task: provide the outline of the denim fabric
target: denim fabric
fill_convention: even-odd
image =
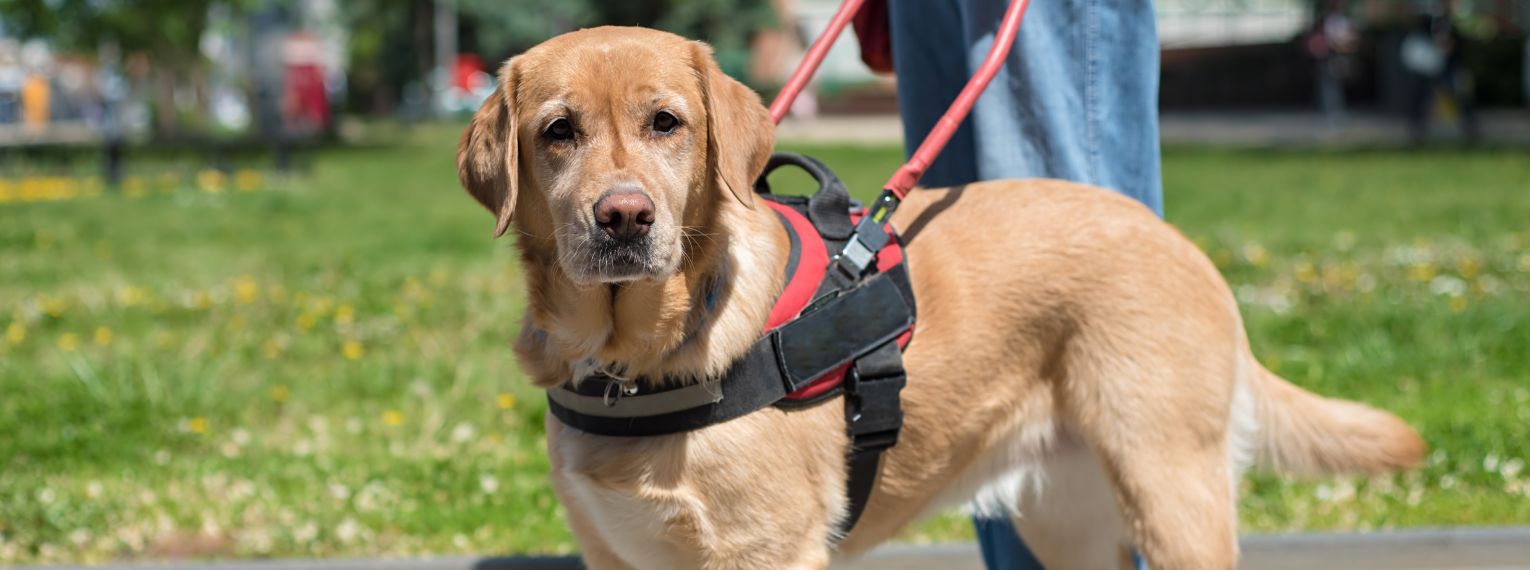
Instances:
[[[1150,0],[1033,0],[1029,7],[1014,48],[1003,67],[921,182],[925,186],[951,186],[982,180],[1045,177],[1072,180],[1108,188],[1136,199],[1162,215],[1162,201],[1157,114],[1158,48],[1153,6]],[[890,0],[893,53],[907,153],[914,151],[987,54],[1009,0]],[[1020,570],[1042,569],[1008,519],[974,519],[985,564],[989,569]]]
[[[1152,2],[1145,0],[1032,0],[1021,26],[1019,37],[1005,64],[921,183],[926,186],[950,186],[979,180],[1044,177],[1066,179],[1109,188],[1137,199],[1161,214],[1162,204],[1157,115],[1158,46]],[[912,152],[953,100],[990,49],[996,29],[1009,2],[1005,0],[890,0],[893,54],[907,149]]]

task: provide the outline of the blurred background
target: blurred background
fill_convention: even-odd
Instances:
[[[167,559],[568,553],[575,549],[546,481],[542,396],[523,381],[507,348],[519,325],[523,291],[511,246],[488,240],[492,223],[455,182],[454,147],[468,116],[492,90],[498,63],[557,33],[600,24],[644,25],[710,41],[724,69],[770,98],[838,6],[831,0],[0,0],[0,565]],[[1298,481],[1255,474],[1245,484],[1241,514],[1246,532],[1530,524],[1530,204],[1530,0],[1156,0],[1162,57],[1161,107],[1167,218],[1200,245],[1229,279],[1242,306],[1256,352],[1267,366],[1309,389],[1389,407],[1419,428],[1436,450],[1422,470],[1393,477]],[[779,132],[780,147],[814,154],[836,168],[859,198],[869,199],[902,160],[894,84],[866,70],[847,32]],[[971,540],[966,519],[950,513],[905,533],[910,542]]]

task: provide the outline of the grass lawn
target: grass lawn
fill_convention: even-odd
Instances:
[[[430,127],[391,148],[326,151],[306,178],[242,185],[205,177],[193,185],[146,180],[129,194],[54,192],[61,201],[21,201],[13,178],[0,188],[0,555],[0,565],[177,556],[264,557],[569,552],[574,548],[545,479],[541,397],[520,378],[507,347],[520,319],[522,287],[508,242],[490,242],[491,220],[457,188],[453,165],[456,128]],[[1283,376],[1325,394],[1361,399],[1396,411],[1420,429],[1436,450],[1423,471],[1395,477],[1297,482],[1257,474],[1246,481],[1242,512],[1245,531],[1530,523],[1530,257],[1530,155],[1510,151],[1240,152],[1176,149],[1164,154],[1169,217],[1212,256],[1242,300],[1257,355]],[[862,192],[875,191],[899,161],[896,148],[810,147]],[[970,538],[963,519],[947,515],[908,532],[910,541]]]

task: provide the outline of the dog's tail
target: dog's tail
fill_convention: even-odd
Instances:
[[[1300,474],[1357,473],[1380,473],[1408,469],[1418,465],[1427,451],[1427,445],[1415,431],[1396,416],[1355,402],[1321,397],[1295,386],[1256,364],[1253,382],[1255,388],[1259,423],[1257,454],[1258,463],[1278,470]]]

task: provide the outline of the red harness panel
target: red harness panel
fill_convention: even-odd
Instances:
[[[798,264],[772,309],[765,330],[770,331],[796,318],[811,301],[825,276],[829,261],[824,241],[809,219],[793,208],[770,200],[764,201],[787,220],[788,230],[794,233],[799,247]],[[840,386],[851,363],[847,363],[813,380],[806,386],[786,396],[787,400],[806,400],[819,396]],[[903,252],[896,235],[889,226],[883,226],[892,237],[876,256],[878,272],[885,271],[903,261]],[[913,333],[911,327],[897,338],[898,345],[905,348]],[[852,224],[858,222],[864,211],[856,210],[850,216]]]

